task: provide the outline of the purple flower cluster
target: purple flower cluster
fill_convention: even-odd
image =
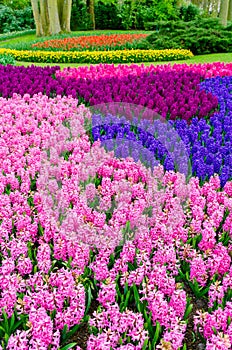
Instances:
[[[219,104],[219,111],[215,113],[208,121],[201,119],[200,121],[196,118],[192,120],[192,124],[188,127],[185,121],[176,121],[175,124],[176,129],[184,142],[190,146],[191,152],[192,172],[197,176],[203,180],[207,177],[211,176],[215,173],[219,173],[222,186],[224,186],[227,181],[232,178],[232,97],[231,93],[232,89],[232,77],[215,77],[217,78],[207,79],[199,85],[201,89],[210,92],[218,98]]]
[[[189,121],[192,117],[196,116],[200,118],[210,116],[217,107],[218,103],[217,98],[211,94],[201,90],[199,86],[201,79],[201,74],[185,71],[172,71],[166,72],[162,71],[157,73],[151,72],[149,73],[145,72],[138,76],[132,74],[124,77],[110,77],[108,76],[97,79],[78,79],[77,95],[81,97],[91,105],[96,105],[104,103],[119,102],[127,103],[144,106],[159,114],[164,118],[173,120],[180,118]],[[71,78],[69,83],[72,84]]]
[[[94,114],[92,117],[92,136],[94,141],[100,140],[107,150],[110,151],[114,150],[116,157],[121,158],[132,157],[136,163],[139,159],[144,164],[152,169],[160,163],[161,163],[166,171],[175,170],[184,173],[186,176],[188,173],[188,155],[185,144],[181,140],[169,121],[165,123],[161,120],[157,119],[151,124],[149,120],[140,120],[137,118],[133,118],[132,122],[123,117],[116,117],[107,113],[105,118],[101,115]]]
[[[193,174],[200,178],[201,180],[205,180],[215,173],[219,174],[222,187],[232,176],[232,164],[231,141],[231,117],[226,118],[221,112],[211,117],[210,121],[200,120],[194,119],[190,127],[183,121],[176,121],[175,124],[176,129],[184,142],[190,146],[191,152],[190,158],[191,160]]]
[[[5,67],[0,65],[0,96],[7,98],[11,97],[14,92],[22,96],[26,93],[32,96],[41,92],[49,97],[53,97],[59,95],[64,96],[70,96],[91,105],[113,102],[124,102],[144,106],[151,109],[165,118],[173,120],[180,118],[189,121],[192,117],[196,116],[200,118],[208,116],[217,108],[218,104],[217,98],[210,93],[200,90],[199,84],[202,78],[202,74],[184,70],[182,71],[174,71],[142,72],[141,75],[130,75],[121,77],[113,76],[105,76],[101,78],[94,79],[88,78],[87,79],[81,78],[77,79],[73,78],[65,79],[61,76],[55,74],[59,67],[47,67],[43,68],[34,66],[28,67],[14,67],[9,65]]]
[[[207,180],[216,173],[219,174],[222,187],[232,176],[232,97],[231,93],[232,89],[232,77],[218,77],[205,80],[200,85],[200,89],[211,93],[218,98],[219,104],[219,111],[214,113],[209,120],[203,119],[193,118],[190,126],[186,120],[180,119],[175,121],[169,121],[168,124],[174,127],[184,144],[191,161],[192,170],[192,174],[198,177],[203,181]],[[127,123],[123,123],[123,119],[119,120],[115,117],[110,120],[106,117],[100,124],[99,118],[96,114],[93,118],[93,128],[92,133],[94,140],[100,139],[109,151],[115,149],[116,156],[132,156],[135,161],[139,159],[144,163],[152,167],[155,163],[154,158],[162,163],[166,170],[177,170],[182,171],[177,166],[177,160],[181,153],[176,152],[180,147],[180,143],[177,143],[169,136],[174,133],[163,132],[163,137],[157,138],[157,129],[155,125],[156,121],[152,126],[148,128],[146,121],[136,124],[134,119],[132,124]],[[167,139],[171,147],[167,147]],[[173,153],[174,149],[176,151],[175,158]],[[162,128],[158,131],[162,134]],[[114,144],[111,139],[115,139]],[[134,146],[136,141],[136,148]]]
[[[18,67],[9,65],[5,66],[0,65],[0,96],[6,98],[12,97],[14,93],[20,94],[22,96],[25,94],[29,94],[31,97],[36,94],[41,93],[46,95],[49,97],[54,97],[58,95],[64,96],[71,96],[76,99],[76,90],[75,88],[76,84],[75,80],[70,86],[69,82],[68,82],[60,78],[56,78],[55,73],[61,67],[43,67],[45,68],[34,66],[26,67],[22,66]]]

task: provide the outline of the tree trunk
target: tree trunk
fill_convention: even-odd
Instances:
[[[206,13],[208,13],[208,0],[204,0],[203,3],[203,11]]]
[[[218,17],[219,9],[219,0],[213,0],[212,2],[211,0],[212,11],[211,16],[212,14],[212,17],[216,18]]]
[[[47,0],[48,7],[48,11],[50,28],[50,34],[52,35],[57,34],[61,32],[60,20],[59,17],[58,8],[58,4],[57,0]]]
[[[183,5],[183,1],[181,0],[176,0],[176,4],[175,2],[176,6],[177,7],[181,7]]]
[[[70,27],[71,13],[72,4],[72,0],[63,0],[62,2],[62,4],[63,2],[61,11],[62,13],[60,20],[62,32],[69,32],[71,31]]]
[[[31,2],[33,13],[34,18],[36,27],[36,35],[39,36],[43,36],[44,34],[43,32],[41,19],[40,12],[39,4],[38,0],[31,0]]]
[[[43,34],[43,36],[47,36],[50,35],[50,25],[48,13],[47,1],[45,0],[40,0],[40,20],[42,28]]]
[[[36,36],[44,36],[57,34],[61,32],[70,32],[70,24],[71,16],[72,0],[31,0],[32,7],[36,28]]]
[[[220,13],[219,17],[220,17],[221,24],[224,26],[227,26],[227,21],[229,5],[229,0],[221,0]]]
[[[94,0],[87,0],[87,6],[88,12],[90,16],[90,20],[91,24],[93,30],[95,30],[95,20],[94,5]]]
[[[228,21],[232,21],[232,0],[229,1],[228,17]]]

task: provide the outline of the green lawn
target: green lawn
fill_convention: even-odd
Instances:
[[[22,42],[24,43],[28,43],[32,42],[36,40],[36,38],[35,34],[28,34],[23,36],[22,36],[1,41],[0,43],[0,47],[4,47],[8,48],[9,44],[10,45],[18,44]]]

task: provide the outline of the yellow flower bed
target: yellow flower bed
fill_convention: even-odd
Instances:
[[[6,53],[10,54],[18,61],[38,62],[49,63],[127,63],[132,62],[136,63],[141,62],[168,61],[174,60],[187,59],[193,57],[192,51],[181,49],[153,50],[128,50],[106,51],[97,51],[93,52],[89,51],[79,52],[71,51],[73,52],[57,51],[59,52],[49,51],[40,51],[14,50],[10,49],[0,48],[0,54]]]

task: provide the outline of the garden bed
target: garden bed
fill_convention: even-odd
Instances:
[[[231,271],[232,199],[232,160],[231,150],[232,106],[231,102],[232,64],[215,63],[203,65],[148,66],[102,65],[60,71],[59,67],[52,68],[0,66],[0,156],[2,160],[0,167],[0,260],[0,301],[2,317],[0,324],[0,347],[5,350],[38,348],[43,349],[125,349],[129,350],[172,349],[231,349],[232,343],[231,305],[232,287]]]
[[[95,64],[100,63],[133,63],[144,62],[167,61],[186,59],[193,57],[193,54],[188,50],[181,50],[177,49],[173,50],[125,50],[103,51],[82,51],[84,52],[72,51],[68,52],[64,51],[42,51],[36,50],[32,51],[28,50],[19,50],[0,48],[0,54],[8,54],[14,57],[18,61],[30,62],[59,63],[91,63]]]
[[[56,39],[39,42],[31,45],[32,49],[55,50],[62,51],[68,51],[72,50],[81,51],[87,50],[92,51],[117,50],[122,49],[130,49],[136,48],[136,43],[143,38],[146,38],[148,34],[115,34],[107,35],[101,34],[103,35],[84,36],[72,37],[60,39]]]

